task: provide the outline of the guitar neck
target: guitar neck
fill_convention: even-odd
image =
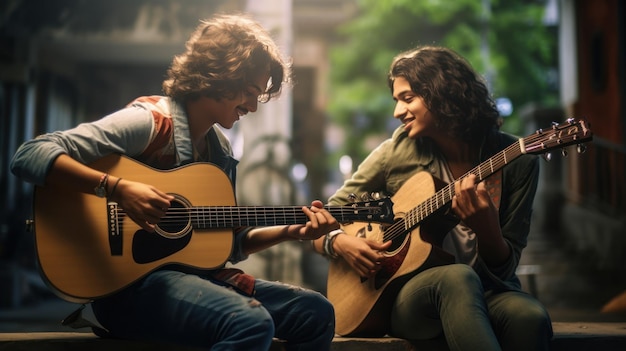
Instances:
[[[429,216],[445,206],[446,204],[450,202],[455,194],[454,181],[445,186],[421,204],[410,210],[405,218],[405,225],[407,229],[413,228]],[[461,176],[458,180],[461,180],[473,174],[477,177],[478,181],[481,181],[493,174],[515,159],[525,153],[523,149],[522,141],[510,145],[506,148]]]
[[[188,209],[169,209],[168,211],[185,211],[185,217],[191,215],[192,227],[200,229],[225,228],[232,228],[242,226],[265,226],[299,224],[305,224],[309,219],[302,210],[302,206],[289,206],[281,207],[271,206],[267,207],[247,206],[211,206],[207,207],[199,206]],[[324,208],[330,212],[340,223],[346,223],[361,220],[374,219],[374,213],[371,217],[363,214],[364,211],[370,211],[369,206],[325,206]]]

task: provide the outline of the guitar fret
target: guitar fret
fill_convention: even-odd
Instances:
[[[247,221],[249,220],[248,214],[247,213],[243,214],[242,212],[244,209],[237,207],[234,207],[230,208],[230,216],[224,218],[229,218],[231,219],[229,223],[231,227],[234,223],[234,218],[239,218],[243,219]],[[224,224],[225,226],[226,224],[226,220]],[[247,225],[248,223],[249,222],[244,223]]]

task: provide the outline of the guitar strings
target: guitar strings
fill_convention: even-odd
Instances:
[[[395,240],[409,232],[419,225],[419,223],[451,201],[455,193],[454,182],[447,185],[423,202],[408,212],[406,216],[397,221],[392,225],[385,229],[383,236],[383,242]],[[482,163],[461,176],[459,180],[463,179],[472,174],[476,175],[480,181],[481,181],[505,166],[508,162],[512,161],[523,154],[519,140],[496,154],[486,162]],[[573,126],[575,123],[564,123],[545,130],[540,130],[522,139],[521,140],[526,150],[531,150],[539,148],[541,150],[547,150],[545,143],[546,140],[564,146],[568,143],[562,144],[562,139],[557,135],[557,131]],[[577,141],[576,136],[569,136],[572,141]]]
[[[167,209],[166,216],[158,223],[165,225],[191,222],[201,228],[222,228],[240,225],[289,224],[299,223],[304,224],[309,219],[302,211],[302,206],[272,207],[208,206],[194,206],[190,207],[175,207]],[[342,223],[353,222],[356,215],[363,217],[367,215],[374,216],[383,212],[379,207],[371,206],[339,206],[337,207],[325,207]],[[123,208],[117,208],[116,215],[118,221],[127,216]]]
[[[384,230],[383,237],[383,242],[392,241],[405,235],[419,225],[425,219],[450,202],[455,194],[454,186],[454,182],[448,184],[438,191],[433,195],[408,212],[405,216]],[[480,181],[503,167],[508,163],[522,154],[519,143],[513,143],[488,160],[482,163],[461,176],[458,180],[463,179],[472,174],[476,175]],[[483,169],[489,171],[487,175]]]

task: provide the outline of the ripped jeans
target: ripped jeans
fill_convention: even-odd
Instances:
[[[287,350],[329,350],[334,333],[334,309],[325,297],[317,292],[281,283],[256,280],[256,293],[254,297],[249,297],[199,276],[170,270],[160,270],[152,273],[138,283],[116,294],[93,302],[92,307],[95,315],[101,325],[108,329],[111,337],[136,340],[147,340],[206,348],[213,350],[268,350],[274,337],[285,340]]]

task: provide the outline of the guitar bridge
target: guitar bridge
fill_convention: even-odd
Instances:
[[[112,256],[121,256],[123,251],[123,239],[122,232],[120,229],[119,208],[117,202],[107,202],[107,213],[108,233],[110,252]]]

